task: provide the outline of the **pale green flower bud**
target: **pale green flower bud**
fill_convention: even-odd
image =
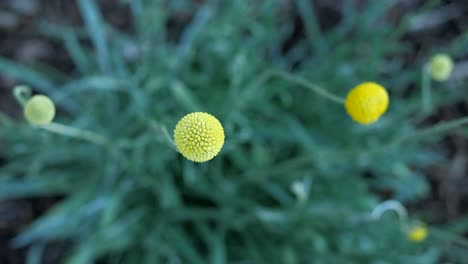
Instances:
[[[454,66],[454,64],[452,58],[446,54],[437,54],[431,58],[428,69],[430,75],[434,80],[439,81],[445,81],[449,79],[453,70]]]
[[[29,99],[26,103],[24,107],[24,115],[27,121],[32,124],[37,125],[46,125],[51,123],[55,116],[56,111],[55,106],[53,102],[49,97],[42,95],[35,95]]]

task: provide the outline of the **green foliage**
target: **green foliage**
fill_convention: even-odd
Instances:
[[[7,161],[0,170],[0,199],[57,195],[64,195],[61,201],[11,242],[13,246],[40,245],[53,241],[66,241],[71,245],[65,260],[69,263],[90,263],[102,258],[111,263],[237,263],[437,263],[445,252],[442,242],[430,236],[426,243],[414,244],[408,240],[397,219],[386,215],[381,220],[371,220],[368,215],[379,202],[375,190],[391,191],[396,199],[404,202],[418,200],[427,194],[428,186],[423,176],[425,165],[436,160],[442,164],[448,161],[423,147],[420,140],[408,140],[403,144],[388,144],[416,131],[415,123],[424,118],[419,112],[421,99],[419,89],[402,96],[409,84],[418,85],[423,61],[418,65],[406,66],[403,60],[410,51],[401,39],[406,27],[387,23],[381,17],[398,1],[370,1],[363,11],[346,4],[341,22],[327,31],[320,30],[314,10],[308,1],[296,0],[307,34],[288,51],[283,53],[283,43],[292,35],[293,25],[292,15],[282,9],[280,1],[206,1],[200,6],[191,1],[125,1],[133,16],[134,32],[122,32],[105,21],[94,0],[78,0],[85,28],[43,25],[43,31],[64,44],[77,69],[72,76],[49,77],[38,68],[22,66],[0,57],[0,71],[26,83],[51,97],[59,109],[56,119],[60,123],[95,132],[109,138],[112,143],[101,145],[35,128],[22,121],[13,122],[4,116],[0,117],[2,144],[0,153]],[[271,70],[287,71],[311,81],[342,97],[356,84],[370,80],[381,83],[388,89],[391,97],[389,110],[375,125],[363,126],[353,122],[346,114],[344,107],[333,103],[293,83],[277,78],[263,78]],[[165,131],[171,132],[180,118],[191,111],[203,111],[215,115],[225,127],[226,142],[220,154],[210,162],[197,164],[184,159],[174,151]],[[433,105],[448,104],[461,95],[461,91],[440,89],[432,93]],[[180,11],[193,16],[188,24],[167,30],[168,19]],[[460,48],[466,40],[466,35],[453,42],[453,52],[467,52]],[[33,246],[31,255],[40,256],[42,247]],[[92,46],[84,45],[81,40],[89,40]]]

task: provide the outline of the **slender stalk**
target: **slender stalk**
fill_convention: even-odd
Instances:
[[[1,111],[0,112],[0,124],[4,125],[5,126],[10,125],[12,122],[11,118],[7,115]]]
[[[428,73],[428,69],[427,65],[424,65],[422,69],[422,77],[421,90],[422,110],[423,113],[426,114],[430,113],[432,110],[432,94],[430,77]]]
[[[111,143],[110,142],[107,138],[101,135],[94,132],[89,131],[71,127],[64,125],[56,123],[52,123],[47,125],[39,126],[40,128],[48,131],[66,136],[84,140],[87,141],[100,145],[103,145],[107,146]]]
[[[259,86],[265,83],[269,80],[274,77],[280,78],[306,88],[319,95],[337,104],[344,105],[345,99],[335,95],[329,92],[325,89],[315,84],[311,83],[307,80],[303,78],[295,76],[289,73],[282,71],[273,69],[269,69],[259,74],[257,78],[252,81],[247,87],[244,92],[237,101],[236,108],[241,110],[248,102],[253,96],[252,96]],[[229,117],[231,117],[238,111],[230,111]]]
[[[391,142],[382,145],[378,147],[367,152],[363,153],[363,155],[370,156],[374,156],[382,153],[393,147],[409,141],[413,143],[425,139],[426,137],[436,135],[462,126],[468,124],[468,117],[461,118],[449,121],[443,121],[436,124],[430,127],[413,132],[392,140]]]
[[[151,127],[156,130],[160,130],[162,133],[164,137],[164,138],[168,144],[173,150],[178,151],[176,146],[169,133],[166,126],[159,123],[155,120],[149,120]]]
[[[39,125],[38,127],[45,130],[55,133],[84,140],[100,145],[104,145],[108,146],[110,142],[107,138],[97,133],[72,127],[57,123],[52,123],[45,125]],[[14,88],[13,92],[14,96],[19,103],[24,107],[27,102],[32,94],[31,89],[27,86],[21,85]]]
[[[430,233],[436,237],[446,241],[456,243],[463,246],[468,248],[468,240],[462,237],[455,234],[450,233],[446,231],[441,230],[434,228],[430,228]]]
[[[23,106],[24,106],[29,99],[31,97],[32,93],[31,89],[27,86],[23,85],[18,85],[20,86],[16,86],[13,91],[13,94],[16,100]]]
[[[245,104],[252,98],[254,93],[260,85],[261,85],[267,82],[273,75],[273,71],[269,70],[267,70],[262,73],[249,84],[245,90],[245,91],[241,96],[239,100],[236,100],[237,106],[238,108],[242,109]],[[230,111],[231,115],[237,111]]]
[[[335,95],[329,92],[325,89],[315,84],[311,83],[305,79],[300,77],[295,76],[287,72],[274,70],[273,72],[272,70],[272,76],[276,76],[283,79],[299,85],[304,87],[325,98],[329,100],[342,105],[345,101],[345,99]]]
[[[395,200],[390,200],[379,204],[379,205],[375,207],[371,214],[371,219],[375,220],[379,220],[384,213],[389,211],[393,211],[396,212],[400,220],[400,224],[401,224],[406,227],[408,216],[407,211],[405,207],[399,202]]]
[[[468,117],[465,117],[457,119],[450,121],[443,121],[436,124],[428,128],[423,129],[414,133],[404,136],[395,140],[390,145],[399,144],[409,140],[415,141],[420,140],[428,136],[434,135],[448,131],[462,126],[468,124]]]
[[[265,83],[272,78],[275,77],[291,82],[304,87],[319,95],[324,97],[336,103],[341,104],[346,100],[331,93],[319,86],[310,82],[303,78],[295,76],[289,73],[279,70],[269,69],[260,74],[248,87],[242,97],[242,100],[239,100],[241,107],[248,100],[252,97],[252,93],[254,93],[257,87]]]

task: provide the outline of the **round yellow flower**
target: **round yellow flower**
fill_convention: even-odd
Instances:
[[[183,117],[178,123],[174,131],[174,140],[178,150],[185,158],[197,162],[204,162],[210,160],[217,155],[223,146],[225,137],[223,128],[220,122],[213,116],[207,113],[199,112],[194,112]]]
[[[453,70],[454,66],[453,59],[452,61],[451,57],[446,54],[435,54],[430,61],[428,70],[431,77],[435,80],[440,81],[444,81],[449,79]]]
[[[389,101],[389,97],[387,92],[384,87],[376,83],[370,82],[366,82],[357,86],[350,91],[345,101],[345,107],[349,115],[357,122],[365,125],[370,124],[377,121],[386,111],[388,107]]]
[[[53,118],[54,120],[56,110],[53,101],[49,97],[42,95],[35,95],[29,99],[26,103],[24,107],[24,115],[27,121],[32,124],[37,125],[46,125],[52,122]]]
[[[428,236],[428,232],[427,228],[422,225],[418,225],[414,226],[409,230],[407,235],[409,240],[418,243],[424,241],[427,237]]]

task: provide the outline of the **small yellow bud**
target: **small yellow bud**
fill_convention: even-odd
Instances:
[[[426,227],[422,225],[417,225],[412,227],[411,227],[407,234],[409,240],[418,243],[423,241],[427,238],[428,234],[428,231]]]
[[[350,91],[345,101],[345,107],[348,113],[356,122],[366,125],[376,122],[386,111],[388,107],[389,101],[389,97],[387,92],[384,87],[376,83],[370,82],[366,82],[357,86]]]
[[[32,124],[37,125],[46,125],[52,122],[53,118],[54,120],[56,110],[53,101],[49,97],[42,95],[35,95],[29,99],[26,103],[24,107],[24,115],[27,121]]]
[[[207,113],[199,112],[195,112],[187,115],[178,122],[174,131],[174,140],[178,150],[185,158],[197,162],[204,162],[210,160],[217,155],[223,146],[225,137],[223,128],[220,122],[213,116]]]
[[[439,81],[444,81],[449,79],[453,70],[454,66],[453,59],[452,61],[451,57],[446,54],[436,54],[436,55],[432,57],[430,61],[428,70],[430,75],[434,80]]]

